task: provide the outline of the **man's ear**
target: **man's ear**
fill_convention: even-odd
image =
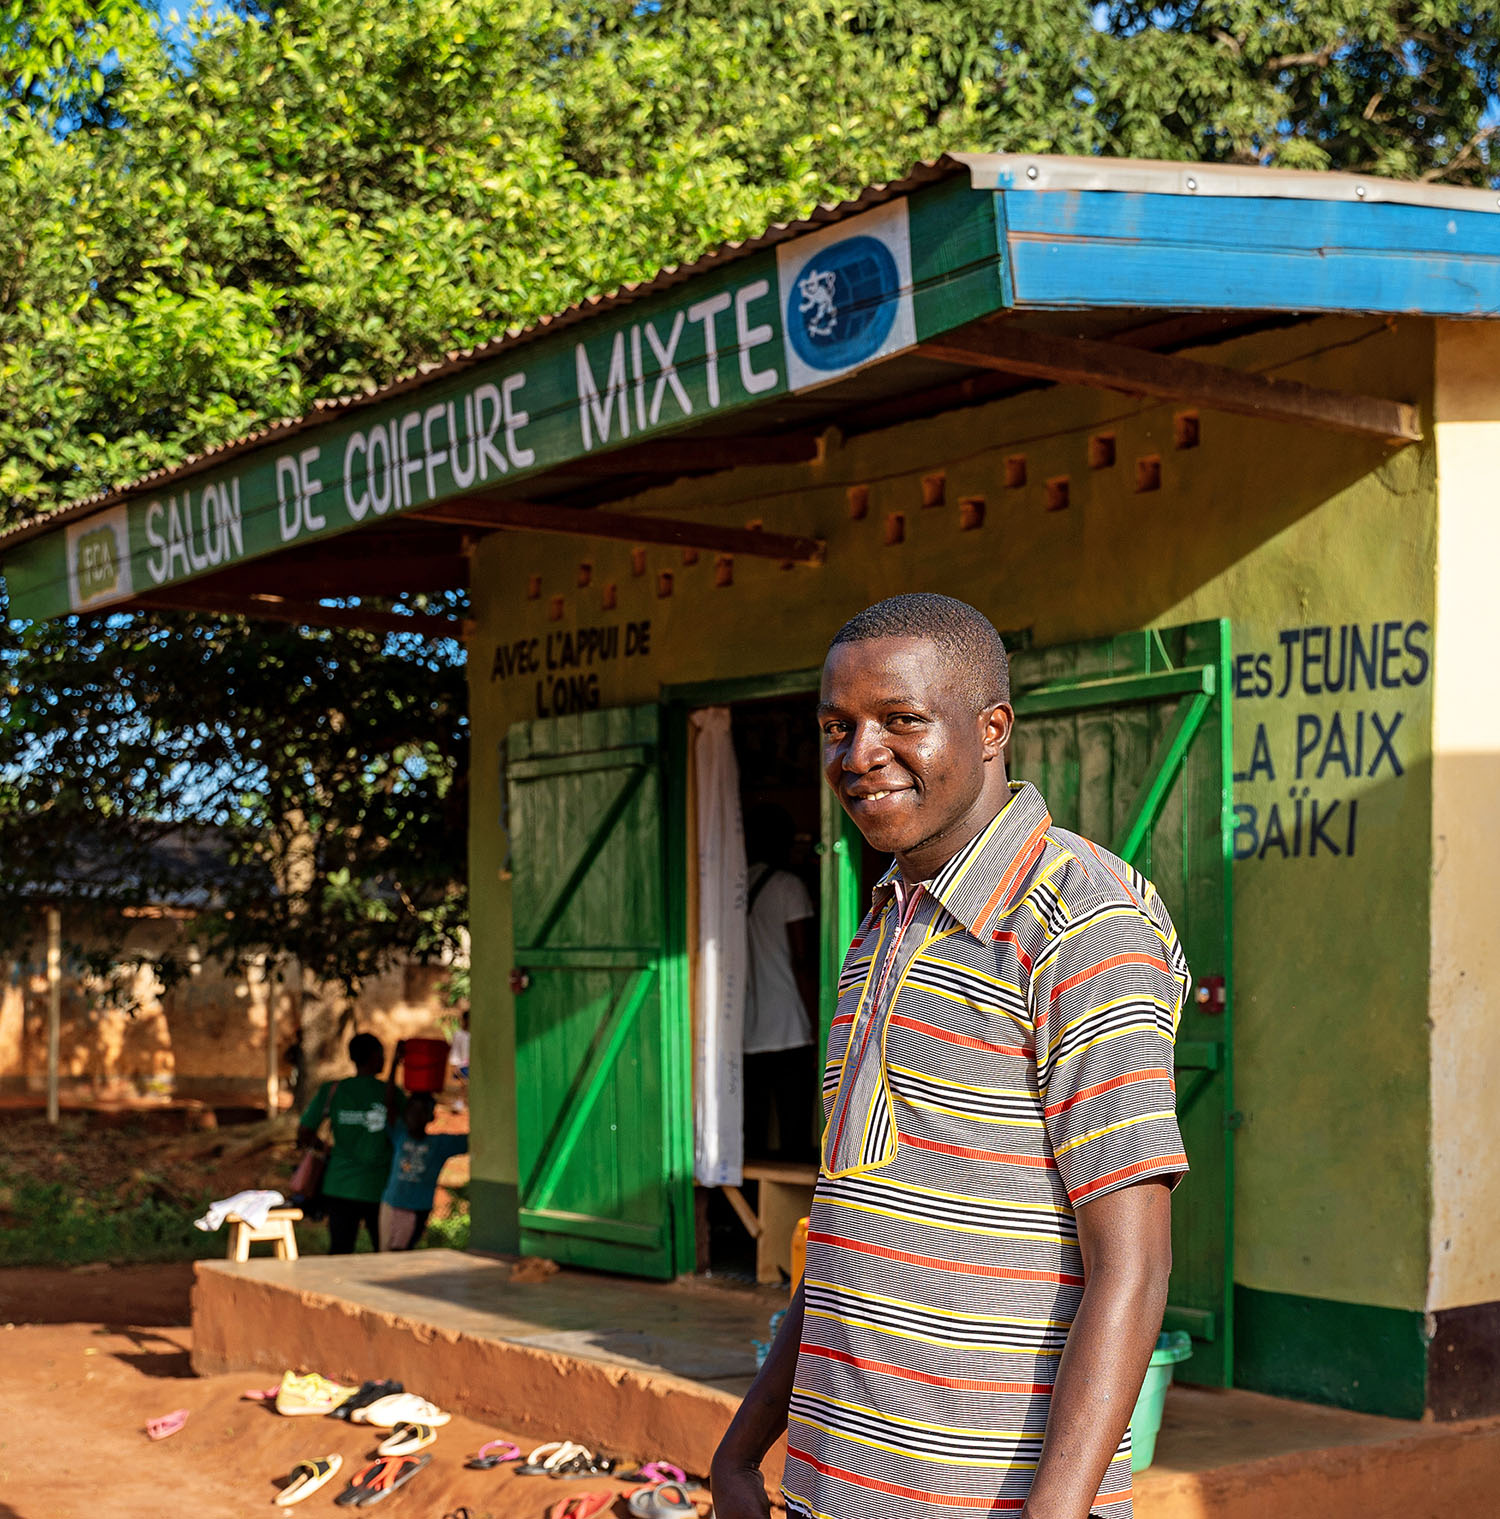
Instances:
[[[1004,757],[1014,725],[1014,713],[1010,704],[1006,702],[995,705],[980,714],[983,725],[982,736],[984,757],[987,762]]]

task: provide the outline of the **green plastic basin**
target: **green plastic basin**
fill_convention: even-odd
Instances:
[[[1162,1332],[1152,1354],[1143,1385],[1130,1421],[1132,1448],[1132,1472],[1142,1471],[1151,1465],[1162,1418],[1166,1390],[1173,1378],[1173,1366],[1192,1355],[1191,1337],[1184,1331]]]

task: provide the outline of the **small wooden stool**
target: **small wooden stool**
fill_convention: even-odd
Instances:
[[[257,1227],[236,1215],[230,1214],[225,1222],[230,1226],[228,1259],[239,1262],[248,1260],[252,1242],[270,1241],[274,1243],[274,1255],[276,1259],[298,1260],[298,1249],[293,1224],[304,1216],[299,1208],[280,1207],[269,1210],[263,1224]]]

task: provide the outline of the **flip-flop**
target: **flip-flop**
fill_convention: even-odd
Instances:
[[[641,1468],[641,1478],[650,1483],[660,1483],[671,1482],[681,1485],[687,1482],[687,1474],[680,1468],[668,1462],[658,1461],[651,1461]]]
[[[356,1473],[347,1486],[334,1500],[339,1506],[366,1506],[380,1501],[413,1477],[432,1460],[431,1454],[412,1456],[387,1456],[376,1459]]]
[[[549,1475],[555,1467],[581,1454],[592,1456],[588,1449],[572,1441],[554,1441],[545,1443],[533,1449],[525,1461],[516,1467],[516,1475]]]
[[[357,1506],[368,1506],[382,1501],[414,1477],[433,1460],[431,1454],[386,1457],[387,1473],[385,1477],[374,1484],[369,1494]]]
[[[367,1405],[356,1408],[350,1415],[350,1422],[388,1428],[407,1423],[419,1423],[437,1427],[447,1424],[452,1416],[421,1397],[408,1393],[401,1393],[382,1397]]]
[[[290,1506],[301,1501],[327,1484],[342,1468],[342,1457],[335,1453],[324,1458],[299,1462],[292,1469],[288,1483],[273,1501],[275,1506]]]
[[[378,1380],[366,1380],[343,1401],[330,1411],[328,1416],[348,1422],[355,1410],[369,1405],[381,1398],[405,1392],[404,1384],[399,1380],[382,1379]]]
[[[465,1466],[470,1469],[487,1470],[519,1459],[521,1455],[520,1448],[511,1441],[494,1440],[482,1445],[476,1455],[466,1460]]]
[[[406,1422],[396,1427],[388,1437],[377,1446],[377,1454],[383,1456],[412,1454],[434,1444],[437,1437],[435,1429],[429,1425],[413,1422]]]
[[[689,1498],[684,1486],[674,1482],[665,1482],[634,1490],[628,1497],[627,1506],[630,1514],[638,1519],[695,1519],[699,1511]]]
[[[144,1427],[149,1439],[156,1440],[164,1439],[178,1432],[183,1428],[189,1417],[189,1411],[185,1409],[177,1409],[166,1415],[149,1420]]]
[[[559,1480],[572,1480],[598,1476],[612,1476],[619,1464],[618,1458],[591,1452],[581,1447],[575,1454],[559,1461],[555,1465],[548,1462],[548,1475]]]
[[[548,1519],[592,1519],[611,1506],[615,1496],[612,1492],[600,1491],[573,1495],[560,1500],[549,1510]]]
[[[247,1390],[241,1393],[239,1400],[265,1403],[274,1402],[279,1394],[280,1389],[279,1385],[268,1388]]]

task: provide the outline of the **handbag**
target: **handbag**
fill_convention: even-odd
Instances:
[[[289,1188],[293,1202],[304,1207],[315,1202],[320,1193],[328,1159],[327,1151],[311,1144],[303,1152],[291,1176]],[[339,1083],[335,1082],[329,1093],[323,1115],[319,1118],[317,1128],[331,1114]]]

